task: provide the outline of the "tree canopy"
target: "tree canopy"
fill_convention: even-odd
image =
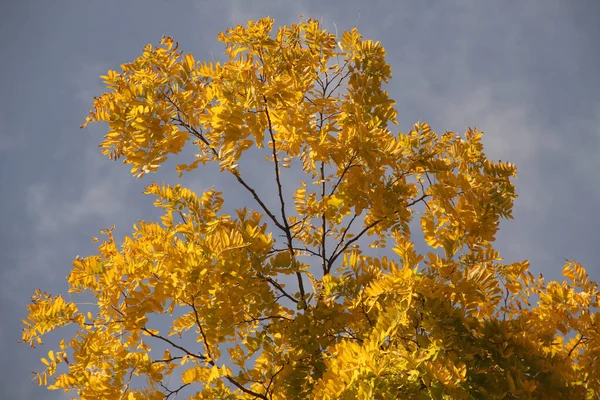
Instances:
[[[199,154],[176,167],[181,176],[216,162],[222,174],[231,174],[248,197],[247,206],[228,215],[223,211],[224,199],[217,187],[198,194],[180,185],[152,183],[146,190],[163,214],[159,222],[139,221],[120,244],[115,240],[112,228],[104,230],[96,255],[75,259],[69,277],[69,297],[36,291],[29,308],[21,340],[35,347],[45,334],[64,328],[65,336],[41,361],[45,364],[35,378],[50,389],[66,390],[84,399],[296,399],[596,399],[600,393],[598,286],[578,263],[569,261],[563,266],[564,282],[545,282],[542,276],[533,277],[527,261],[505,263],[493,245],[501,219],[512,218],[517,168],[511,163],[490,161],[483,152],[482,133],[470,127],[462,136],[450,131],[438,136],[427,123],[419,122],[407,133],[394,131],[397,113],[385,87],[392,74],[381,43],[364,39],[355,28],[337,37],[311,18],[275,29],[273,19],[265,18],[220,33],[218,39],[225,44],[226,62],[200,62],[179,50],[173,38],[164,37],[158,46],[146,45],[141,56],[102,77],[108,91],[97,98],[84,124],[101,121],[109,127],[101,146],[103,154],[130,165],[134,177],[152,173],[191,141]],[[258,190],[248,178],[253,160],[264,158],[271,167],[271,190]]]

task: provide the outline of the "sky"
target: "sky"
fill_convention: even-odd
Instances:
[[[30,379],[48,348],[38,351],[18,342],[30,295],[37,288],[56,294],[67,292],[66,276],[75,257],[96,253],[92,239],[102,229],[116,224],[117,237],[130,233],[134,221],[156,217],[151,198],[140,193],[152,180],[178,183],[173,167],[138,181],[130,175],[128,167],[101,156],[97,146],[106,130],[102,124],[79,130],[95,96],[104,91],[99,76],[138,56],[146,43],[157,44],[163,35],[173,36],[182,49],[201,61],[224,60],[223,47],[216,39],[218,31],[269,15],[279,26],[299,20],[300,15],[321,19],[326,28],[343,30],[357,26],[365,38],[381,41],[387,52],[394,76],[387,89],[397,102],[399,131],[407,132],[415,121],[427,121],[436,132],[461,131],[474,126],[485,132],[484,143],[487,157],[516,163],[519,171],[513,221],[502,221],[496,247],[507,261],[530,260],[533,271],[558,280],[565,259],[575,259],[587,268],[592,278],[600,281],[600,265],[595,252],[599,245],[600,205],[600,45],[600,3],[594,0],[462,1],[409,1],[391,0],[351,1],[251,0],[227,1],[123,0],[85,1],[0,0],[0,30],[2,57],[0,64],[0,167],[1,196],[0,265],[0,397],[14,399],[67,399],[64,394],[38,388]],[[183,184],[200,192],[212,186],[232,194],[235,181],[215,175],[214,170],[199,170],[183,178]],[[251,182],[266,185],[258,169],[249,168]],[[230,206],[243,205],[248,198],[233,196]]]

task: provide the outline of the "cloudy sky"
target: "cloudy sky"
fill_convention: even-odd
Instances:
[[[2,194],[0,245],[0,367],[0,397],[14,399],[63,399],[64,394],[44,392],[30,381],[32,369],[38,368],[41,353],[17,343],[30,294],[37,288],[56,293],[67,291],[65,278],[76,255],[89,256],[95,249],[91,240],[103,228],[116,223],[118,235],[128,234],[134,221],[155,217],[151,198],[140,194],[151,179],[176,182],[176,175],[171,169],[140,181],[130,177],[127,167],[100,156],[97,147],[105,130],[101,125],[79,130],[94,97],[104,90],[98,76],[139,55],[144,44],[157,43],[163,35],[174,36],[183,51],[194,53],[196,60],[223,60],[223,48],[216,40],[217,32],[270,14],[279,26],[297,20],[300,14],[322,19],[326,28],[343,30],[357,25],[365,37],[384,43],[394,74],[388,89],[398,103],[400,130],[405,131],[417,120],[426,121],[439,133],[448,130],[460,132],[473,125],[485,131],[486,152],[490,158],[515,162],[519,168],[518,193],[514,220],[502,223],[497,247],[508,261],[530,259],[533,270],[557,279],[565,258],[576,259],[589,270],[593,278],[600,279],[600,264],[594,251],[599,247],[600,205],[600,24],[600,4],[596,0],[458,1],[303,1],[295,0],[229,1],[123,0],[85,1],[1,0],[0,5],[0,31],[2,54],[0,65],[0,171]],[[200,170],[184,178],[184,184],[199,191],[213,185],[226,191],[231,181]]]

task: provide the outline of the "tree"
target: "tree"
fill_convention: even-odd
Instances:
[[[96,255],[75,259],[68,281],[73,298],[93,299],[93,307],[39,291],[33,296],[21,339],[34,347],[44,334],[71,325],[74,335],[41,360],[47,368],[36,375],[40,385],[77,393],[83,399],[164,399],[186,394],[199,399],[509,399],[594,399],[600,394],[598,286],[575,261],[564,264],[565,282],[547,282],[530,274],[527,261],[505,264],[492,245],[501,218],[512,218],[516,166],[486,159],[479,130],[469,128],[462,138],[451,131],[437,136],[427,123],[417,123],[409,133],[391,132],[397,114],[384,86],[392,76],[381,43],[363,39],[355,28],[337,37],[310,19],[273,31],[274,20],[267,18],[219,34],[230,60],[223,63],[199,63],[189,54],[183,54],[171,38],[163,38],[158,47],[146,46],[142,56],[103,77],[109,91],[97,98],[85,123],[103,121],[109,126],[101,146],[103,154],[131,165],[131,172],[138,177],[157,170],[169,156],[180,153],[190,138],[200,151],[192,163],[177,165],[180,174],[217,162],[223,174],[231,174],[248,195],[249,207],[226,216],[221,193],[213,189],[198,195],[179,185],[151,184],[145,193],[156,197],[155,205],[164,211],[160,222],[139,222],[119,247],[108,228]],[[268,193],[256,191],[239,165],[242,156],[253,157],[262,153],[273,168],[273,191]],[[416,212],[428,252],[421,254],[414,248],[420,237],[410,232]],[[294,175],[304,177],[294,185]]]

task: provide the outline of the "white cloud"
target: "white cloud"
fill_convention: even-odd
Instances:
[[[478,85],[474,90],[455,97],[460,101],[447,100],[446,106],[441,107],[439,119],[447,126],[460,132],[470,126],[475,127],[484,132],[484,142],[486,155],[492,159],[514,162],[520,169],[520,174],[527,184],[521,186],[517,180],[520,195],[518,206],[533,211],[539,206],[539,198],[536,194],[540,189],[541,182],[534,178],[543,172],[539,170],[539,159],[543,156],[559,150],[561,145],[556,136],[548,133],[531,115],[529,104],[514,98],[510,103],[504,102],[494,97],[495,84]],[[519,84],[527,86],[524,82]]]
[[[46,287],[59,285],[65,287],[64,273],[73,257],[82,250],[81,245],[87,243],[91,247],[91,237],[103,228],[126,219],[128,211],[125,205],[127,198],[131,196],[131,188],[137,186],[131,184],[132,177],[127,174],[127,169],[119,168],[115,165],[108,169],[109,162],[97,153],[97,148],[87,150],[82,174],[71,174],[62,181],[32,183],[27,189],[24,206],[28,220],[26,224],[32,227],[27,250],[13,253],[14,265],[1,271],[2,298],[12,301],[21,298],[23,288],[28,287],[30,280],[44,280]],[[89,237],[82,240],[79,236],[85,231],[90,232]],[[94,224],[92,231],[87,231],[86,223]],[[99,219],[101,226],[96,226]]]
[[[43,182],[34,183],[28,188],[26,204],[28,213],[32,219],[32,224],[38,234],[47,234],[73,227],[89,218],[97,216],[115,220],[124,210],[122,202],[127,192],[127,184],[130,177],[113,168],[103,168],[98,165],[103,157],[86,150],[87,155],[83,182],[74,182],[69,185],[57,181],[53,183]],[[81,191],[74,189],[76,184],[81,184]]]

